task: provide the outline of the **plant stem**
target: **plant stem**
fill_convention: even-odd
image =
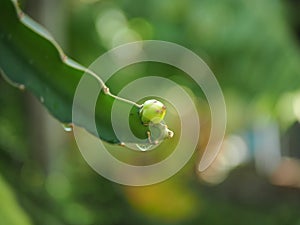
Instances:
[[[132,101],[128,99],[123,98],[115,95],[111,93],[109,89],[105,84],[104,82],[96,73],[89,69],[87,69],[86,72],[95,78],[100,84],[102,88],[104,93],[116,99],[117,100],[119,100],[125,102],[129,104],[131,104],[139,108],[143,107],[141,106],[143,105],[137,104],[138,103]]]

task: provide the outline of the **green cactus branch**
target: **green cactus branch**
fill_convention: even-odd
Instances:
[[[34,96],[38,98],[51,114],[62,123],[72,123],[72,106],[74,94],[77,86],[84,73],[89,75],[98,81],[98,83],[102,89],[96,109],[95,119],[100,139],[112,143],[131,142],[130,136],[125,133],[121,135],[122,140],[116,136],[111,123],[110,115],[112,106],[115,101],[120,101],[127,105],[132,104],[132,110],[130,115],[123,115],[121,110],[118,116],[120,120],[129,120],[134,134],[140,138],[149,139],[148,131],[148,127],[143,124],[140,117],[139,112],[141,105],[126,99],[113,95],[103,81],[92,71],[84,67],[67,57],[61,48],[49,33],[42,27],[21,11],[16,0],[2,0],[0,3],[0,65],[1,73],[6,80],[23,90],[25,89],[31,92]],[[83,122],[82,124],[75,124],[83,127],[87,130],[92,132],[91,128]]]

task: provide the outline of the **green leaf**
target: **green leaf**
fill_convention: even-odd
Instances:
[[[1,17],[0,24],[0,65],[1,71],[5,78],[21,89],[25,88],[36,96],[52,115],[62,123],[72,123],[72,107],[74,94],[80,80],[87,69],[67,57],[52,37],[46,30],[23,13],[18,6],[16,0],[2,0],[0,3],[0,13]],[[110,143],[131,142],[131,137],[126,133],[121,133],[122,140],[119,140],[114,131],[111,122],[111,109],[114,101],[120,101],[111,96],[101,92],[99,96],[96,108],[95,120],[100,138]],[[132,113],[128,116],[121,110],[116,119],[122,121],[129,119],[132,129],[137,136],[147,138],[147,132],[148,128],[141,123],[138,111],[138,107],[133,106]],[[97,133],[88,122],[86,124],[87,117],[83,117],[77,125],[81,126],[95,134]],[[98,84],[93,76],[90,76],[91,81]],[[124,102],[123,105],[129,104]]]

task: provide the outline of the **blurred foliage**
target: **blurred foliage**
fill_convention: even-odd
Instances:
[[[27,216],[20,207],[15,199],[15,198],[11,190],[11,186],[10,188],[3,179],[1,176],[0,183],[0,195],[1,199],[0,206],[0,214],[1,222],[2,224],[13,225],[29,225],[31,224],[29,219]]]
[[[71,21],[70,43],[71,55],[75,58],[88,64],[105,50],[114,45],[114,38],[110,39],[110,43],[100,42],[97,38],[103,39],[101,35],[97,33],[97,19],[101,20],[103,12],[114,10],[122,15],[125,25],[118,27],[125,29],[126,27],[140,35],[135,39],[158,39],[176,42],[190,48],[204,58],[213,70],[219,81],[225,89],[232,88],[241,95],[249,98],[257,95],[261,96],[267,94],[273,100],[284,91],[298,89],[299,77],[299,47],[289,28],[285,10],[281,1],[268,0],[262,2],[258,0],[249,2],[245,0],[241,1],[231,0],[224,2],[206,0],[196,1],[190,0],[188,1],[146,1],[135,3],[133,8],[131,1],[101,1],[91,4],[77,4],[72,11],[75,19]],[[78,54],[79,48],[83,43],[87,47]],[[133,21],[140,21],[141,26],[132,26]],[[143,35],[148,25],[151,35]],[[89,30],[89,35],[83,32],[84,28]],[[112,36],[121,30],[111,31]],[[112,16],[111,20],[118,20]]]
[[[125,187],[109,182],[94,172],[87,166],[71,138],[68,138],[64,149],[60,149],[52,167],[47,166],[47,153],[44,146],[35,146],[39,141],[32,133],[32,123],[39,123],[32,118],[28,95],[24,95],[0,79],[0,172],[5,181],[0,181],[0,195],[6,196],[5,201],[1,196],[0,211],[0,225],[26,224],[27,219],[38,225],[83,224],[147,224],[222,224],[226,225],[241,224],[265,224],[276,225],[300,223],[299,210],[300,191],[296,189],[271,185],[268,179],[257,174],[252,164],[238,166],[221,185],[211,186],[199,181],[194,171],[195,157],[180,173],[163,183],[147,187]],[[207,62],[214,72],[224,91],[229,113],[229,130],[236,132],[240,129],[247,129],[263,112],[280,117],[280,111],[274,110],[278,102],[284,95],[299,89],[300,77],[298,24],[299,18],[294,1],[267,0],[263,1],[232,0],[222,1],[212,0],[188,1],[170,0],[160,1],[156,0],[134,1],[129,0],[109,1],[67,0],[66,5],[67,36],[66,53],[86,66],[108,49],[123,42],[144,39],[159,39],[176,42],[193,50]],[[194,91],[193,84],[176,69],[153,63],[143,65],[136,65],[119,72],[133,79],[140,75],[172,73],[172,79]],[[202,111],[206,110],[205,101],[200,90],[196,90],[198,99],[203,105]],[[22,218],[14,223],[3,222],[5,217],[10,217]],[[123,86],[122,79],[115,88],[116,92]],[[117,153],[121,158],[123,153]]]
[[[228,105],[228,129],[240,129],[249,125],[262,114],[269,114],[275,118],[287,113],[283,110],[276,110],[276,103],[284,93],[296,91],[300,82],[299,45],[288,19],[292,14],[283,2],[275,0],[259,1],[245,1],[229,0],[225,2],[207,0],[171,1],[146,1],[141,2],[123,1],[93,1],[92,3],[80,4],[80,1],[75,1],[71,13],[69,40],[69,54],[75,59],[88,65],[106,50],[119,44],[126,42],[129,35],[131,41],[143,39],[157,39],[175,42],[191,49],[206,61],[212,69],[224,92]],[[166,74],[171,71],[151,66],[138,69],[137,74],[150,74],[154,72],[158,74]],[[174,73],[172,79],[191,88],[196,95],[199,91],[180,74]],[[100,25],[102,20],[107,26]],[[107,16],[107,12],[111,12],[111,17]],[[83,30],[88,30],[88,35]],[[85,47],[81,48],[84,42]]]

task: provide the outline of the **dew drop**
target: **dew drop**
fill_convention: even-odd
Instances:
[[[71,132],[73,130],[73,126],[72,123],[63,123],[62,125],[64,130],[67,132]]]
[[[25,85],[21,84],[19,85],[19,89],[23,91],[24,89],[25,91]]]
[[[125,147],[127,145],[123,142],[122,141],[119,145],[123,147]]]
[[[136,144],[136,147],[141,151],[147,151],[151,149],[153,145],[151,144],[145,143],[147,144]]]
[[[41,101],[39,102],[44,103],[44,99],[41,95],[40,100]]]

